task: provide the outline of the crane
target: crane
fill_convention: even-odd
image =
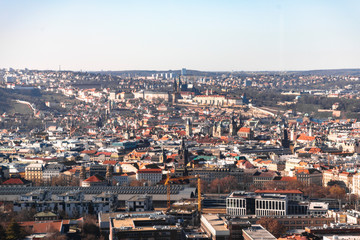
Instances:
[[[171,175],[167,174],[167,178],[164,184],[166,187],[167,185],[167,209],[169,210],[171,205],[170,202],[170,183],[173,181],[180,180],[195,179],[195,178],[197,179],[198,191],[198,212],[200,213],[202,208],[201,203],[201,180],[199,175],[189,176],[180,177],[176,178],[170,178],[170,176]]]

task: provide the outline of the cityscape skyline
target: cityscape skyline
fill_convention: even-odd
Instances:
[[[291,240],[323,240],[360,239],[360,65],[358,60],[360,53],[360,1],[258,0],[206,0],[163,0],[47,1],[1,0],[0,5],[0,129],[0,239],[105,240],[149,239],[168,240]]]
[[[74,3],[69,1],[57,2],[36,1],[31,3],[23,1],[1,1],[0,6],[5,12],[0,17],[0,29],[5,37],[0,40],[0,50],[2,54],[0,66],[5,67],[37,69],[59,69],[76,71],[125,70],[159,70],[188,68],[206,71],[279,71],[354,68],[358,68],[357,59],[360,49],[357,43],[360,39],[360,32],[356,31],[360,18],[357,14],[360,4],[355,1],[320,1],[315,3],[308,1],[271,1],[241,2],[233,1],[221,2],[217,1],[181,2],[153,1],[119,2],[109,1],[102,3],[78,1]]]

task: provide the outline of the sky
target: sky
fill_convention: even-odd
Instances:
[[[0,0],[0,68],[23,68],[47,70],[58,70],[60,65],[62,70],[86,71],[109,70],[172,70],[184,68],[208,71],[271,71],[353,68],[360,68],[360,1],[356,0],[233,0],[166,0],[162,1],[152,0],[83,1],[71,0]]]

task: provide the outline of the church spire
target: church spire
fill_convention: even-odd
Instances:
[[[174,87],[174,93],[177,93],[178,91],[178,87],[177,80],[178,79],[174,78],[173,89]]]
[[[192,124],[190,119],[188,118],[186,122],[186,136],[188,137],[192,136]]]
[[[182,85],[181,80],[181,76],[179,75],[178,83],[177,90],[179,93],[181,91],[181,87]]]
[[[235,136],[236,134],[236,127],[237,129],[236,123],[234,117],[235,116],[231,116],[231,118],[229,128],[229,135],[231,136]]]

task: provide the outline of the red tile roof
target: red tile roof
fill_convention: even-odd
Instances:
[[[85,150],[80,153],[89,154],[92,155],[90,154],[94,154],[98,151],[94,150]]]
[[[59,232],[61,231],[62,223],[62,221],[61,220],[57,220],[55,221],[37,222],[33,221],[21,222],[18,224],[23,227],[27,227],[31,228],[32,232],[35,233],[47,233],[52,229],[53,229]]]
[[[113,160],[106,160],[101,164],[106,165],[116,165],[117,161]]]
[[[19,178],[11,178],[2,183],[2,185],[24,185],[25,183]]]
[[[281,190],[275,189],[273,190],[256,190],[255,193],[271,193],[286,194],[302,194],[303,192],[299,190]]]
[[[249,128],[243,127],[239,129],[238,132],[250,133],[251,129]]]
[[[111,156],[113,154],[110,152],[100,152],[96,153],[96,156],[103,155],[107,156]]]
[[[296,181],[297,179],[297,177],[293,177],[285,176],[283,177],[281,177],[280,181]]]
[[[162,169],[141,169],[136,173],[162,173]]]
[[[102,182],[105,180],[101,177],[96,175],[94,175],[90,177],[87,179],[83,181],[85,182]]]
[[[304,135],[306,134],[301,134],[298,138],[297,140],[306,141],[314,141],[315,139],[315,137]]]

